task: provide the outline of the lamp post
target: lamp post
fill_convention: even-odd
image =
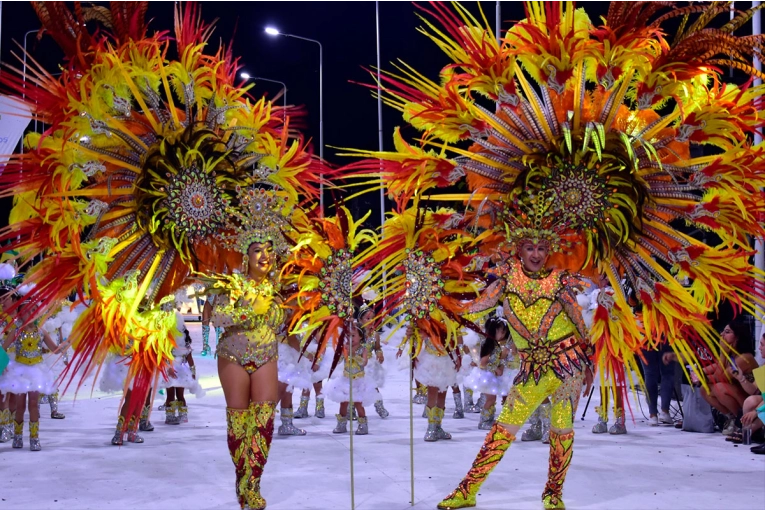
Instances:
[[[283,115],[284,121],[286,124],[287,110],[287,88],[286,83],[281,81],[262,77],[254,77],[249,74],[245,72],[241,72],[240,77],[245,80],[262,81],[279,84],[282,86],[283,92]]]
[[[266,27],[265,31],[268,35],[275,36],[284,36],[315,43],[319,46],[319,121],[320,125],[319,130],[319,140],[320,158],[323,162],[324,156],[323,121],[323,47],[320,41],[292,34],[284,33],[273,27]],[[324,211],[324,199],[323,192],[324,190],[323,175],[320,184],[320,209],[323,216]]]

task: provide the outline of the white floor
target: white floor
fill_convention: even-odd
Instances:
[[[110,445],[119,397],[82,392],[74,403],[71,395],[66,395],[60,409],[67,415],[65,420],[50,420],[44,412],[41,427],[42,452],[11,449],[10,442],[0,446],[0,509],[236,509],[233,469],[226,446],[224,400],[215,372],[215,361],[195,356],[207,397],[188,399],[190,423],[178,426],[165,426],[162,413],[154,411],[155,431],[143,434],[147,442],[116,447]],[[624,436],[594,435],[589,432],[596,419],[593,399],[585,421],[579,421],[585,401],[577,414],[575,454],[565,487],[565,499],[569,509],[765,509],[765,456],[750,454],[748,447],[734,447],[720,435],[690,434],[668,427],[648,427],[637,407],[635,421]],[[262,485],[270,509],[351,509],[350,454],[349,435],[333,435],[335,405],[329,402],[327,418],[296,420],[309,434],[304,437],[275,438]],[[386,348],[388,380],[383,392],[390,417],[382,421],[368,405],[370,435],[353,437],[354,499],[356,509],[411,509],[409,401],[406,372],[397,370],[392,348]],[[422,439],[426,426],[421,405],[414,405],[414,509],[430,509],[457,484],[470,465],[485,435],[477,429],[478,414],[470,414],[463,420],[452,420],[453,402],[449,396],[444,428],[453,434],[453,440],[426,444]],[[479,498],[479,509],[539,509],[547,468],[547,445],[516,442],[484,486]],[[195,347],[200,350],[202,334],[198,325],[191,326]],[[164,397],[158,395],[155,409]]]

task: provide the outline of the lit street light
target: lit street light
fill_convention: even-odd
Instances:
[[[283,33],[273,27],[266,27],[265,31],[268,35],[275,36],[284,36],[302,40],[318,44],[319,48],[319,98],[320,102],[319,109],[319,121],[320,125],[319,136],[320,159],[323,161],[324,142],[323,137],[323,45],[317,40],[303,37],[292,34]],[[322,174],[322,180],[320,183],[320,209],[323,216],[324,211],[324,198],[323,193],[324,187]]]
[[[245,80],[249,80],[251,79],[256,82],[259,81],[264,81],[272,83],[281,84],[283,91],[283,111],[284,121],[286,125],[287,109],[287,88],[286,83],[281,81],[262,77],[254,77],[249,74],[245,72],[241,72],[240,77]]]

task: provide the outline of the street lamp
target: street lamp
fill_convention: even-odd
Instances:
[[[320,133],[319,131],[320,158],[323,162],[324,143],[323,136],[323,47],[320,41],[292,34],[284,33],[273,27],[266,27],[265,32],[271,36],[284,36],[302,40],[318,44],[319,48],[319,98],[320,100],[319,111]],[[324,189],[323,174],[320,183],[320,209],[323,216],[324,208],[324,198],[323,193]]]
[[[286,125],[287,109],[287,88],[286,83],[282,82],[282,81],[270,79],[262,77],[254,77],[249,74],[245,72],[241,72],[240,77],[245,80],[264,81],[279,84],[282,86],[283,92],[283,111],[284,121]]]

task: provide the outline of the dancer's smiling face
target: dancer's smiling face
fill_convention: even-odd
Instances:
[[[525,270],[532,273],[538,272],[544,268],[549,255],[549,247],[547,243],[540,243],[526,242],[520,245],[519,254],[522,264]]]
[[[273,265],[274,261],[274,254],[272,242],[265,243],[252,243],[248,249],[248,268],[249,276],[257,279],[261,279],[267,276]]]

